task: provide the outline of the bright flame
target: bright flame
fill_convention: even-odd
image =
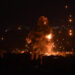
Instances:
[[[50,35],[46,35],[46,38],[50,40],[51,38],[52,40],[52,34],[48,34]]]

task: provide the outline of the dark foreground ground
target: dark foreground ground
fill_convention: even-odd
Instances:
[[[24,75],[38,75],[36,74],[41,75],[39,74],[44,75],[42,74],[49,75],[75,75],[74,73],[75,69],[74,71],[75,67],[74,68],[75,64],[75,56],[71,56],[63,57],[59,56],[61,57],[57,56],[58,57],[50,56],[48,57],[44,56],[42,61],[43,61],[41,65],[40,62],[41,60],[40,59],[36,60],[34,58],[33,62],[30,58],[30,55],[28,54],[17,54],[19,55],[13,54],[6,54],[4,58],[0,58],[0,75],[15,75],[13,74],[19,75],[17,74]]]

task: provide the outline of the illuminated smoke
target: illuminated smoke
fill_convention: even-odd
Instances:
[[[45,55],[52,52],[54,46],[52,45],[54,45],[53,41],[52,37],[53,39],[52,34],[52,30],[50,26],[48,24],[48,19],[46,17],[42,16],[41,16],[38,21],[37,28],[36,30],[31,31],[26,39],[27,43],[29,46],[30,51],[29,49],[30,53],[32,53],[38,55]]]
[[[52,29],[49,25],[48,23],[48,19],[46,17],[42,16],[41,16],[38,21],[38,23],[36,27],[36,29],[32,29],[29,33],[27,38],[26,39],[27,44],[26,45],[27,48],[32,57],[32,61],[35,57],[37,61],[38,57],[39,59],[39,56],[52,56],[50,55],[57,56],[65,56],[69,54],[73,54],[72,50],[70,53],[70,51],[66,52],[64,49],[66,48],[62,45],[62,43],[61,39],[60,42],[59,39],[57,39],[54,41],[54,37],[57,37],[55,36],[54,35]],[[69,30],[69,34],[71,37],[72,33],[72,30]],[[61,31],[60,30],[59,34],[63,33]],[[56,47],[58,47],[62,50],[58,51],[60,50]],[[63,38],[62,40],[64,41],[66,39]],[[58,45],[58,43],[60,43],[61,41],[61,44]],[[56,40],[57,42],[56,44],[55,42]],[[62,51],[63,50],[65,51]]]

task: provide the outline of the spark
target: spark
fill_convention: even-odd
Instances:
[[[71,17],[69,20],[70,24],[72,21]]]

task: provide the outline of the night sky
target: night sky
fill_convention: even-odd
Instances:
[[[0,10],[0,14],[1,22],[0,23],[3,24],[29,24],[30,25],[38,21],[36,20],[41,16],[47,16],[51,24],[55,25],[59,24],[57,25],[64,24],[65,12],[64,6],[65,4],[65,0],[53,0],[45,1],[47,0],[39,1],[38,0],[32,1],[33,0],[27,1],[28,0],[24,1],[20,0],[21,1],[17,0],[19,1],[14,0],[10,1],[11,0],[0,0],[0,5],[1,9]],[[70,5],[73,16],[74,19],[75,17],[75,13],[74,15],[75,11],[75,4],[74,0],[71,0]]]
[[[75,70],[73,69],[75,64],[75,0],[36,0],[0,0],[0,75],[6,75],[13,73],[13,74],[18,73],[16,74],[22,73],[26,75],[26,73],[30,75],[37,74],[41,75],[47,73],[51,75],[72,75]],[[66,11],[67,8],[65,8],[66,1],[68,1],[68,3],[69,9]],[[43,17],[44,21],[39,20],[39,23],[38,20],[41,16]],[[71,12],[71,14],[66,14],[67,12]],[[72,13],[72,17],[71,15]],[[48,17],[48,21],[47,19]],[[66,20],[67,18],[67,22]]]
[[[65,0],[51,0],[47,1],[45,0],[41,1],[35,0],[36,1],[29,0],[31,1],[26,0],[28,1],[24,0],[26,1],[20,0],[21,1],[17,0],[19,1],[13,0],[0,0],[0,8],[1,6],[0,13],[0,20],[1,18],[0,22],[1,20],[0,25],[0,39],[3,35],[5,39],[6,37],[6,42],[4,39],[4,43],[2,40],[0,44],[3,49],[5,44],[6,47],[4,48],[8,47],[8,48],[14,45],[16,47],[17,44],[17,47],[22,46],[24,47],[25,42],[24,42],[26,34],[25,36],[25,33],[27,33],[27,31],[25,31],[24,27],[28,26],[32,27],[37,24],[38,19],[40,16],[44,16],[48,17],[50,25],[53,26],[59,26],[64,25],[65,21],[64,23],[66,16],[65,18],[65,13],[66,11],[64,7],[65,7]],[[70,11],[71,11],[73,16],[72,17],[73,19],[72,26],[75,27],[75,21],[74,23],[75,15],[75,4],[74,0],[68,0],[69,8],[70,6]],[[19,32],[18,33],[17,28],[20,24],[23,28],[24,30],[23,32]],[[5,33],[5,29],[8,29],[8,33]]]

